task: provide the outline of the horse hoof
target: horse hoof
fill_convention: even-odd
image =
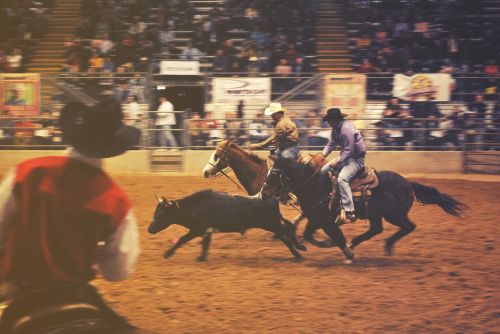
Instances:
[[[205,262],[207,259],[207,257],[205,256],[198,256],[197,259],[198,262]]]
[[[303,251],[307,251],[307,247],[306,246],[301,244],[297,244],[296,247],[297,249]]]
[[[344,264],[348,265],[353,263],[353,260],[351,259],[345,259],[344,261],[343,259],[343,264]]]
[[[304,258],[300,255],[296,256],[295,255],[293,261],[298,262],[302,261]]]
[[[163,257],[166,259],[170,258],[173,254],[174,253],[165,252],[167,253],[164,253]]]

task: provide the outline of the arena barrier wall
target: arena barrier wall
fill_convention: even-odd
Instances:
[[[463,153],[459,151],[373,151],[368,153],[367,164],[379,170],[389,170],[401,173],[463,173]],[[106,170],[112,173],[150,173],[150,151],[144,150],[132,150],[120,156],[112,158],[105,159],[104,165]],[[38,150],[5,150],[0,152],[0,170],[4,171],[22,161],[31,158],[52,155],[60,155],[65,154],[63,150],[46,151]],[[200,174],[212,153],[212,151],[188,150],[183,151],[184,157],[184,161],[183,172],[193,174]],[[262,151],[256,153],[262,157],[266,157],[268,152]],[[331,157],[335,156],[334,152]]]

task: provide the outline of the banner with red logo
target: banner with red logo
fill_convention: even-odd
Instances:
[[[416,74],[412,76],[408,76],[401,74],[394,75],[393,84],[393,96],[408,101],[414,100],[417,101],[450,101],[450,96],[453,80],[450,74],[440,73],[429,74],[425,73],[426,74]]]
[[[26,73],[21,74],[15,73],[0,73],[0,107],[4,116],[35,116],[40,114],[40,74]]]

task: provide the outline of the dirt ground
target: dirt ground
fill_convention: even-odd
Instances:
[[[498,245],[500,214],[500,178],[479,177],[473,181],[454,179],[424,179],[413,175],[411,179],[437,188],[468,204],[470,208],[462,219],[449,216],[436,206],[414,205],[409,217],[417,224],[417,230],[396,244],[393,257],[383,256],[383,241],[398,229],[384,222],[384,232],[357,248],[355,262],[351,265],[342,265],[342,254],[338,248],[320,249],[308,244],[303,261],[297,263],[282,243],[272,240],[269,232],[251,230],[244,236],[237,234],[215,234],[207,263],[195,262],[201,247],[197,238],[181,248],[172,258],[165,260],[162,255],[173,239],[186,232],[182,227],[172,227],[153,236],[146,232],[155,207],[154,193],[164,193],[170,198],[179,198],[201,189],[210,188],[235,193],[244,193],[226,179],[205,179],[197,176],[145,175],[114,175],[117,181],[131,197],[139,221],[142,251],[135,273],[126,281],[112,283],[99,279],[94,282],[112,306],[137,326],[163,333],[500,333],[500,254]],[[342,227],[348,240],[367,229],[368,223],[361,221],[356,224]],[[291,219],[296,213],[287,207],[282,211]]]

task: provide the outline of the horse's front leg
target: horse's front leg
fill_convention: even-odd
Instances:
[[[177,249],[183,245],[196,237],[202,235],[198,233],[191,230],[189,232],[181,237],[174,246],[173,246],[164,253],[164,257],[167,258],[171,257],[175,252]]]

